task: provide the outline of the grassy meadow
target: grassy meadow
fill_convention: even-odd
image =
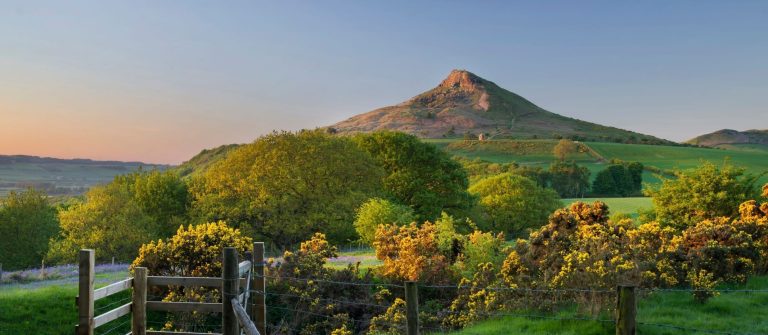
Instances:
[[[600,158],[607,160],[618,159],[626,161],[637,161],[645,165],[665,170],[695,168],[703,161],[708,161],[719,165],[727,161],[734,165],[746,168],[749,173],[757,174],[768,171],[768,151],[762,146],[745,145],[733,150],[675,146],[631,144],[596,142],[587,142],[586,144],[593,152],[577,153],[568,158],[589,169],[592,177],[605,168],[606,163],[600,161]],[[455,155],[473,159],[477,158],[496,163],[516,162],[522,165],[547,168],[555,159],[552,153],[557,140],[493,140],[484,142],[449,139],[425,140]],[[659,179],[652,173],[646,171],[643,175],[643,181],[652,184],[658,183]],[[768,176],[762,176],[760,183],[768,182]]]
[[[698,329],[701,333],[762,334],[768,333],[768,321],[764,317],[764,311],[768,306],[768,277],[752,277],[745,286],[737,287],[724,286],[720,289],[760,290],[745,292],[734,292],[722,291],[720,295],[711,299],[705,304],[696,303],[689,292],[667,291],[643,292],[637,307],[638,334],[669,335],[678,335],[698,333],[689,329]],[[543,314],[522,313],[530,316],[503,316],[479,322],[453,334],[470,335],[495,335],[521,333],[538,335],[551,334],[566,334],[605,335],[614,334],[615,330],[612,322],[593,320],[568,320],[585,316],[575,314],[573,310],[566,310],[553,314],[549,313],[540,318],[534,317]],[[608,315],[588,318],[605,320],[612,318]],[[684,330],[661,326],[659,325],[671,325],[688,329]]]
[[[54,159],[34,157],[0,156],[0,198],[6,195],[11,191],[16,191],[31,187],[46,191],[50,195],[77,195],[83,193],[92,186],[109,182],[117,175],[128,173],[139,169],[165,168],[165,166],[148,166],[142,163],[134,162],[103,162],[87,160],[76,160]]]

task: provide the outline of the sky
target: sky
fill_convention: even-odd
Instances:
[[[247,143],[272,130],[295,130],[329,125],[360,113],[395,104],[436,86],[453,68],[466,69],[559,114],[679,141],[722,128],[742,130],[768,128],[768,1],[285,1],[7,1],[0,8],[0,153],[135,161],[178,164],[204,149],[230,143]]]

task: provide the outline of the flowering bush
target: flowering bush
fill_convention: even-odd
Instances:
[[[419,227],[415,223],[406,226],[386,225],[379,226],[373,243],[376,250],[376,257],[384,263],[380,268],[380,273],[383,277],[397,281],[417,281],[431,283],[448,283],[454,277],[450,267],[450,258],[440,250],[438,242],[438,233],[436,225],[428,221]]]

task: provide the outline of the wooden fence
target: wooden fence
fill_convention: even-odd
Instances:
[[[264,242],[255,242],[253,251],[249,256],[250,260],[239,262],[236,248],[225,248],[223,254],[222,277],[183,277],[149,276],[146,268],[138,267],[134,269],[134,277],[123,280],[95,290],[93,289],[95,256],[93,250],[87,249],[79,251],[79,296],[75,299],[79,312],[79,321],[76,330],[76,335],[93,335],[96,328],[131,313],[131,335],[201,335],[205,333],[186,332],[154,331],[147,330],[146,311],[221,313],[222,335],[266,335],[266,307],[265,302],[266,286],[264,272]],[[220,288],[222,299],[221,303],[147,301],[148,287],[169,286],[183,287],[190,286]],[[615,321],[617,335],[634,335],[636,331],[636,299],[634,286],[618,286],[617,291],[617,301]],[[407,282],[404,284],[406,303],[406,335],[419,335],[418,286],[417,282]],[[94,316],[94,302],[127,290],[132,290],[132,298],[130,302],[99,315]]]
[[[257,335],[266,334],[266,311],[264,303],[265,284],[263,275],[264,257],[264,246],[262,242],[256,242],[248,260],[239,263],[236,248],[225,248],[223,254],[223,266],[222,277],[184,277],[150,276],[146,268],[138,267],[134,269],[134,277],[94,290],[94,272],[95,252],[87,248],[79,252],[79,294],[76,300],[78,311],[77,335],[93,335],[96,328],[131,313],[131,335],[167,335],[171,334],[184,335],[195,335],[203,333],[185,332],[155,331],[147,330],[146,311],[221,313],[222,335]],[[147,288],[158,286],[186,286],[219,288],[223,300],[219,303],[147,301]],[[99,315],[94,315],[94,302],[127,290],[132,290],[132,298],[130,302]]]

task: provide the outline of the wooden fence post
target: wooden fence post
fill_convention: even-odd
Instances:
[[[232,247],[225,247],[223,254],[222,277],[223,286],[222,289],[222,330],[223,335],[239,335],[239,325],[235,315],[232,304],[232,299],[238,299],[239,291],[239,264],[237,250]]]
[[[251,300],[248,304],[251,318],[260,334],[265,335],[266,333],[266,317],[265,294],[266,284],[265,286],[264,269],[264,252],[265,247],[263,242],[254,242],[253,247],[251,280],[252,278],[251,289],[254,293],[249,296]]]
[[[406,313],[407,323],[407,335],[418,335],[418,322],[418,294],[417,283],[412,281],[405,282]]]
[[[147,268],[143,267],[138,267],[134,269],[133,289],[132,302],[132,320],[131,335],[146,335],[147,326],[146,325],[146,312],[147,290]]]
[[[616,335],[635,335],[636,331],[636,305],[635,286],[617,286],[617,302],[616,331]]]
[[[79,283],[78,287],[79,293],[77,300],[78,310],[78,324],[75,331],[77,335],[94,335],[94,301],[93,297],[94,281],[94,274],[95,252],[91,249],[82,249],[79,253]]]

